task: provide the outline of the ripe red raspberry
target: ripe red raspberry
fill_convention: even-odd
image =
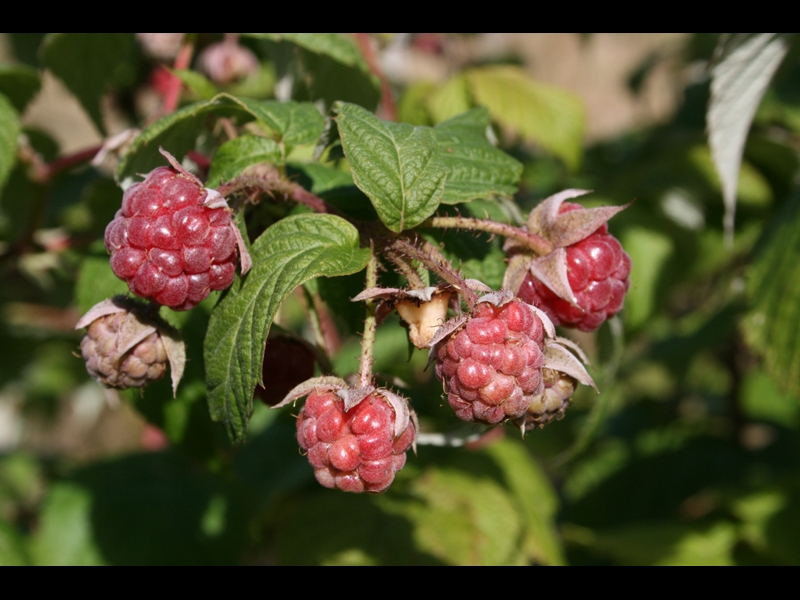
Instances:
[[[297,439],[303,450],[307,451],[309,461],[314,468],[317,481],[323,486],[349,492],[383,492],[392,482],[396,472],[404,467],[406,459],[406,452],[415,440],[416,430],[414,419],[398,414],[396,407],[388,398],[389,393],[399,402],[406,403],[403,399],[384,390],[375,390],[348,411],[344,411],[344,401],[333,391],[311,392],[297,420]]]
[[[203,188],[198,180],[185,171],[167,167],[159,167],[148,174],[144,182],[133,184],[123,195],[122,207],[105,230],[105,246],[111,254],[111,267],[116,275],[127,282],[131,291],[142,298],[155,301],[176,310],[189,310],[206,298],[211,290],[224,290],[233,283],[237,254],[237,231],[230,212],[219,194]],[[215,202],[208,202],[213,193]]]
[[[517,298],[498,306],[487,302],[479,302],[473,314],[464,327],[451,334],[436,344],[433,351],[436,358],[436,375],[443,382],[448,401],[458,417],[466,421],[494,424],[523,415],[535,396],[543,390],[542,376],[544,335],[544,324],[532,307]]]
[[[598,229],[584,239],[566,247],[567,277],[577,302],[577,307],[560,297],[541,281],[530,273],[526,275],[518,292],[520,299],[544,310],[555,324],[570,327],[576,327],[584,331],[592,331],[621,310],[629,284],[631,265],[630,257],[622,248],[618,240],[608,232],[607,224],[603,223]],[[559,214],[584,209],[578,204],[564,202],[559,209]]]

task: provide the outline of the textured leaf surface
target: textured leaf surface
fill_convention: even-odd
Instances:
[[[763,248],[762,252],[751,269],[748,290],[753,306],[744,322],[745,333],[749,343],[763,353],[767,370],[781,386],[795,394],[800,394],[800,201],[795,197],[788,209],[777,217],[780,225]]]
[[[726,209],[725,218],[726,236],[732,238],[739,172],[745,141],[757,108],[771,79],[787,52],[788,46],[784,38],[765,33],[754,36],[740,43],[738,37],[733,40],[734,47],[712,71],[711,94],[707,116],[709,140],[715,165],[722,181],[723,195]]]
[[[158,152],[159,145],[181,160],[186,151],[194,149],[198,139],[198,131],[213,124],[215,117],[237,117],[240,124],[256,119],[260,120],[277,134],[285,146],[314,143],[324,129],[324,119],[311,103],[280,103],[272,101],[260,101],[238,98],[228,94],[220,94],[209,100],[195,103],[164,117],[147,128],[135,139],[116,171],[119,182],[138,173],[146,173],[156,167],[164,164],[164,160]]]
[[[475,102],[488,108],[492,118],[505,127],[516,131],[525,138],[541,146],[560,158],[573,170],[577,168],[581,160],[583,134],[585,118],[583,105],[579,98],[569,92],[533,81],[522,68],[510,66],[500,66],[470,70],[466,74]]]
[[[6,96],[11,102],[17,112],[22,113],[29,102],[39,90],[41,85],[39,74],[35,69],[21,65],[0,65],[0,93]]]
[[[521,163],[489,143],[485,132],[490,123],[489,113],[485,108],[479,107],[437,125],[434,130],[443,160],[448,169],[448,173],[442,203],[452,203],[464,202],[477,198],[488,198],[496,196],[510,197],[516,193],[523,168]]]
[[[100,108],[100,98],[107,91],[109,84],[120,67],[129,61],[134,49],[134,35],[121,33],[84,33],[80,34],[52,34],[47,37],[42,47],[41,54],[42,63],[64,82],[69,90],[75,94],[100,131],[105,131]]]
[[[258,101],[243,99],[238,100],[255,116],[263,121],[277,134],[284,145],[288,146],[314,144],[323,132],[325,121],[318,109],[311,103],[267,101]]]
[[[211,165],[206,186],[213,189],[219,186],[222,181],[229,181],[238,175],[247,168],[253,165],[265,162],[273,163],[281,160],[282,155],[280,147],[275,140],[257,136],[245,135],[231,140],[223,144],[214,155]]]
[[[18,116],[10,101],[0,93],[0,191],[5,184],[11,170],[16,162],[17,140],[20,130],[20,124]]]
[[[342,219],[331,215],[304,214],[286,218],[269,228],[252,246],[253,267],[237,294],[229,293],[212,314],[204,346],[209,405],[213,420],[224,422],[232,439],[243,439],[247,422],[252,412],[253,390],[260,380],[265,341],[274,316],[283,299],[296,287],[313,278],[321,276],[331,277],[354,273],[365,267],[370,251],[359,248],[358,230]]]
[[[433,129],[381,121],[366,110],[356,105],[341,103],[336,108],[338,114],[336,119],[345,153],[350,164],[355,184],[370,198],[380,218],[390,230],[397,232],[416,226],[436,211],[443,196],[447,172],[447,168],[440,156]]]

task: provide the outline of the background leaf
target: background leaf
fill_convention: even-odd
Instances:
[[[355,183],[370,199],[384,224],[393,231],[399,232],[417,225],[435,212],[443,196],[447,169],[438,151],[438,147],[433,129],[381,121],[359,106],[343,103],[336,106],[337,115],[336,119],[345,153],[350,164]]]
[[[722,182],[724,200],[726,209],[724,220],[727,238],[732,240],[739,170],[746,138],[756,111],[771,79],[786,54],[788,47],[785,40],[772,34],[759,34],[743,41],[739,38],[733,39],[733,48],[712,70],[711,93],[707,116],[709,140],[714,162]]]
[[[40,57],[43,65],[51,70],[79,100],[100,131],[106,132],[100,108],[100,99],[108,90],[115,77],[120,77],[123,70],[129,67],[135,44],[134,34],[115,33],[67,34],[49,34],[40,49]],[[133,77],[133,71],[128,76]]]
[[[11,102],[18,113],[22,113],[27,105],[40,89],[41,85],[41,81],[38,72],[34,69],[26,66],[18,65],[6,65],[0,64],[0,93],[6,96]]]
[[[488,108],[493,119],[506,128],[516,131],[526,139],[533,142],[562,159],[570,169],[576,170],[582,159],[582,140],[585,120],[583,104],[579,98],[569,92],[534,81],[522,68],[510,66],[497,66],[470,70],[465,73],[475,102]]]
[[[743,323],[748,342],[764,355],[767,369],[773,378],[784,388],[795,394],[800,393],[800,199],[796,195],[790,203],[775,219],[774,232],[765,240],[758,258],[752,267],[748,284],[748,290],[753,306]]]
[[[0,93],[0,191],[1,191],[16,161],[17,145],[17,140],[20,130],[20,125],[17,113],[9,100]]]
[[[275,314],[282,301],[294,288],[313,278],[321,276],[333,277],[357,272],[365,267],[370,250],[359,248],[358,230],[342,219],[331,215],[306,214],[288,217],[269,228],[252,246],[253,267],[245,279],[241,290],[236,294],[229,294],[213,312],[207,333],[204,352],[209,393],[208,400],[213,420],[224,422],[231,438],[238,440],[243,438],[247,422],[252,412],[253,393],[256,383],[260,381],[265,341]]]
[[[443,160],[448,169],[448,173],[442,202],[450,204],[468,201],[477,198],[490,198],[496,196],[511,197],[516,193],[523,168],[521,163],[489,143],[485,132],[490,125],[489,113],[485,108],[479,107],[440,123],[434,129]]]

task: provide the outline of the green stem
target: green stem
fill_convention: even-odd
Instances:
[[[423,265],[459,290],[471,311],[477,301],[477,294],[467,286],[466,282],[437,248],[427,242],[423,242],[423,249],[417,248],[405,239],[398,238],[390,244],[395,250],[420,261]]]
[[[464,217],[443,217],[432,217],[423,222],[420,226],[427,227],[450,229],[463,229],[487,232],[516,240],[524,244],[540,256],[548,254],[554,250],[553,244],[540,236],[511,225],[486,220]]]
[[[365,387],[371,384],[372,380],[373,353],[377,326],[376,319],[376,303],[372,300],[366,300],[366,316],[364,330],[361,343],[361,350],[359,376],[360,386]],[[366,278],[365,289],[373,288],[377,286],[377,278],[378,260],[371,243],[371,255],[366,270]]]

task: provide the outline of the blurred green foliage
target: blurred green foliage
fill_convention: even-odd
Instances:
[[[181,328],[188,347],[187,373],[175,399],[167,383],[108,397],[87,376],[76,353],[81,334],[70,329],[80,313],[126,286],[112,275],[101,239],[105,225],[119,207],[121,193],[108,170],[86,165],[38,179],[28,149],[49,164],[60,152],[49,135],[23,127],[21,117],[40,87],[42,68],[64,80],[99,128],[104,126],[101,100],[110,92],[131,124],[146,118],[128,100],[147,85],[147,73],[156,64],[129,35],[9,35],[15,62],[0,66],[0,521],[0,565],[102,564],[797,564],[800,560],[800,278],[800,216],[797,183],[800,113],[797,54],[792,50],[760,108],[747,143],[740,177],[734,245],[726,248],[722,224],[724,206],[703,130],[709,83],[704,78],[673,91],[683,99],[670,119],[589,145],[583,143],[585,112],[578,97],[534,80],[515,64],[466,64],[443,83],[394,84],[400,122],[432,126],[477,106],[485,106],[500,146],[524,165],[516,205],[483,199],[459,206],[461,213],[513,222],[549,194],[571,187],[594,189],[587,205],[635,203],[609,224],[633,260],[630,291],[621,317],[592,334],[561,333],[575,338],[590,356],[600,395],[581,387],[565,419],[520,439],[511,428],[464,449],[420,445],[387,494],[357,497],[321,488],[297,448],[292,410],[256,405],[245,444],[234,447],[207,413],[202,346],[212,309],[221,295],[215,294],[190,314],[163,315]],[[263,64],[252,94],[211,83],[194,70],[179,74],[189,87],[185,100],[210,103],[216,92],[284,100],[288,81],[292,99],[330,105],[339,99],[376,109],[381,87],[351,37],[261,35],[242,38]],[[410,351],[404,331],[392,316],[377,330],[376,371],[411,400],[425,431],[459,431],[422,351]],[[373,208],[355,187],[337,145],[327,150],[329,165],[292,163],[278,142],[252,152],[277,156],[294,179],[344,210],[374,219]],[[327,304],[343,340],[332,367],[342,377],[357,370],[362,309],[349,301],[362,287],[362,274],[306,282]],[[426,231],[468,275],[499,287],[504,272],[502,241],[483,234]],[[109,397],[136,410],[134,442],[113,451],[82,452],[42,434],[71,421],[71,440],[103,425]],[[208,126],[206,104],[195,104],[191,121],[176,119],[137,144],[146,145],[172,140],[184,151],[229,148],[219,130]],[[630,93],[641,93],[650,73],[663,61],[709,61],[717,36],[690,36],[674,55],[650,55],[629,75]],[[314,336],[301,294],[290,294],[276,323],[305,337]],[[253,238],[291,210],[277,202],[246,208]],[[126,177],[153,165],[123,162],[119,172]],[[225,115],[253,113],[230,100]],[[198,49],[219,37],[198,35]],[[87,55],[96,69],[75,67]],[[153,430],[169,441],[146,442]]]

